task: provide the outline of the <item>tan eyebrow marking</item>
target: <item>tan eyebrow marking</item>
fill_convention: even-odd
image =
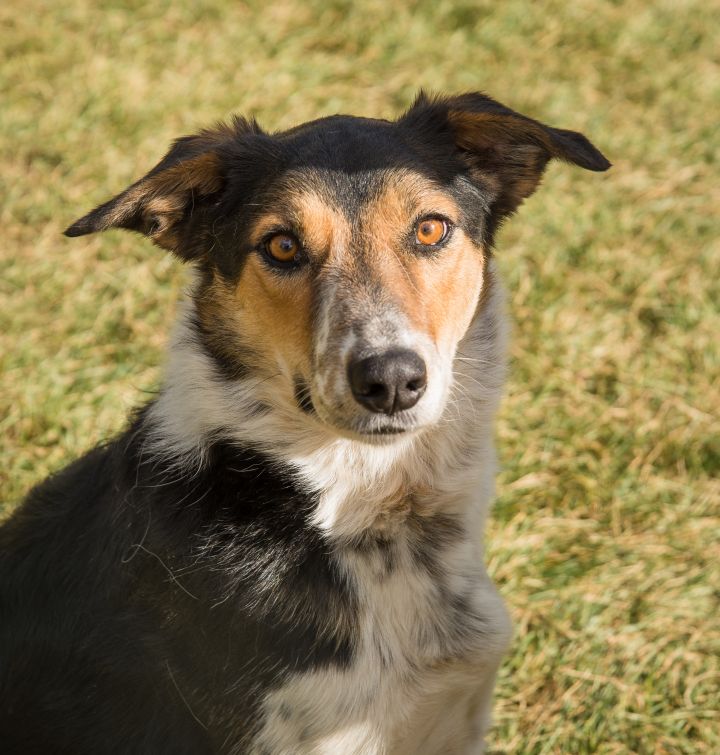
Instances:
[[[281,214],[277,212],[271,212],[258,219],[250,234],[252,244],[257,245],[268,234],[276,230],[285,230],[295,233],[308,252],[322,257],[331,251],[333,247],[347,248],[350,235],[350,223],[345,215],[330,204],[317,191],[298,189],[290,187],[283,198],[285,212]]]
[[[351,233],[351,228],[348,218],[339,210],[331,205],[319,194],[313,191],[305,191],[297,195],[294,202],[297,215],[303,230],[305,242],[309,249],[316,252],[328,253],[334,248],[347,248]]]
[[[250,236],[251,243],[255,245],[259,244],[262,239],[269,233],[275,230],[282,229],[286,229],[291,230],[292,224],[288,222],[288,218],[282,216],[278,214],[271,213],[263,216],[258,220],[252,229]]]

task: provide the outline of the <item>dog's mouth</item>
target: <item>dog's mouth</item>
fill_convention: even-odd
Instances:
[[[400,424],[398,423],[389,424],[363,423],[359,423],[352,428],[344,431],[344,434],[367,442],[375,442],[390,441],[400,436],[410,435],[419,429],[415,423]]]
[[[365,443],[382,445],[391,443],[405,437],[411,436],[421,428],[414,424],[409,424],[406,426],[392,425],[382,426],[369,426],[361,424],[353,427],[341,427],[333,423],[332,428],[340,436]]]
[[[409,428],[389,427],[385,427],[371,432],[368,434],[373,435],[385,436],[388,435],[398,435],[403,434],[409,431]]]

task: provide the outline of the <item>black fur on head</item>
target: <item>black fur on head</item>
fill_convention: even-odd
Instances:
[[[513,111],[480,92],[448,97],[430,97],[421,92],[412,107],[395,122],[343,116],[325,118],[273,135],[264,134],[256,122],[241,118],[177,140],[163,159],[147,175],[70,226],[64,233],[73,237],[111,228],[125,228],[145,234],[160,246],[187,260],[208,257],[210,249],[217,248],[215,264],[222,268],[234,267],[241,256],[243,224],[262,201],[264,190],[285,170],[322,170],[350,175],[406,168],[417,170],[450,187],[457,175],[464,175],[480,189],[485,201],[467,211],[471,214],[485,212],[483,239],[491,247],[495,230],[537,187],[548,161],[555,158],[595,171],[606,171],[611,164],[582,134],[548,126]],[[352,197],[347,194],[348,209],[352,213]]]

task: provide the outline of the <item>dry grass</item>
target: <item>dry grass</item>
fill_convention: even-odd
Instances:
[[[379,0],[254,2],[51,2],[9,0],[1,5],[0,218],[3,235],[0,287],[2,497],[11,507],[34,482],[122,426],[126,412],[157,385],[165,337],[183,281],[180,267],[139,238],[117,234],[73,242],[59,236],[63,226],[134,179],[158,158],[171,138],[233,112],[251,113],[273,129],[335,111],[391,117],[408,104],[419,86],[440,90],[483,89],[536,118],[589,132],[616,165],[603,177],[560,166],[551,167],[545,185],[501,235],[499,259],[511,291],[515,329],[512,376],[498,431],[503,465],[496,513],[488,537],[491,566],[516,618],[516,639],[499,681],[494,747],[512,753],[720,753],[720,350],[719,145],[720,65],[717,7],[701,0],[654,2],[383,2]]]

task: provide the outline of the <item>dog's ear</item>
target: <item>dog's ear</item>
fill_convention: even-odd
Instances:
[[[194,239],[194,243],[183,243],[192,235],[185,232],[198,214],[222,193],[225,183],[224,162],[222,158],[222,148],[243,133],[261,133],[257,124],[236,117],[230,125],[220,124],[215,128],[176,140],[167,154],[149,173],[112,199],[99,206],[69,226],[64,232],[66,236],[74,237],[114,228],[121,228],[139,232],[151,238],[153,242],[185,259],[193,258],[199,254],[198,239]]]
[[[549,159],[556,158],[593,171],[605,171],[612,165],[590,142],[585,136],[577,132],[551,127],[517,113],[480,92],[445,98],[430,98],[421,92],[413,105],[400,122],[424,131],[440,131],[450,136],[474,176],[488,188],[493,196],[493,214],[500,220],[513,212],[523,200],[536,190]]]

